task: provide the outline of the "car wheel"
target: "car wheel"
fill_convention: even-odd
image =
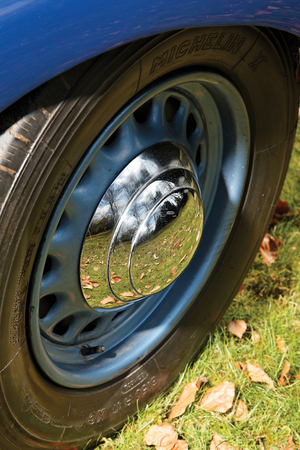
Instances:
[[[1,283],[1,396],[1,449],[93,448],[99,435],[111,433],[131,415],[169,387],[178,374],[199,350],[236,293],[253,258],[274,210],[286,172],[297,120],[297,89],[292,48],[280,33],[253,28],[228,27],[224,28],[190,29],[157,36],[122,47],[85,63],[42,86],[2,114],[2,133],[1,259],[3,263]]]

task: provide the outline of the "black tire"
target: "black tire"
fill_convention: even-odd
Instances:
[[[0,243],[2,261],[0,292],[1,299],[0,334],[1,349],[0,364],[1,383],[0,402],[0,448],[4,450],[93,448],[99,435],[109,434],[136,412],[136,396],[138,391],[140,409],[167,389],[187,363],[194,357],[229,305],[253,259],[274,211],[285,176],[296,130],[298,99],[293,48],[280,33],[248,27],[190,29],[158,36],[117,49],[90,61],[52,80],[18,102],[1,115],[1,155],[0,168],[1,190]],[[225,246],[206,284],[186,314],[157,348],[120,376],[100,386],[87,389],[71,389],[56,385],[40,369],[33,355],[28,334],[30,283],[36,255],[51,213],[78,163],[99,134],[124,105],[150,84],[179,71],[189,71],[198,69],[214,71],[227,79],[240,91],[246,106],[251,130],[251,153],[246,185],[240,206]]]

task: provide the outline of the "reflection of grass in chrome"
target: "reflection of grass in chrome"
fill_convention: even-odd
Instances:
[[[80,265],[81,279],[83,290],[86,300],[91,307],[102,307],[101,302],[109,297],[111,298],[112,302],[105,304],[105,307],[113,307],[117,306],[117,299],[114,299],[106,281],[106,271],[107,253],[109,248],[111,237],[110,233],[103,233],[100,235],[94,236],[86,239],[82,253]]]
[[[199,216],[199,212],[195,207],[195,203],[191,195],[183,212],[159,233],[155,235],[154,239],[138,246],[132,258],[131,274],[135,287],[140,290],[145,296],[158,291],[165,286],[171,283],[184,269],[189,263],[194,253],[199,229],[199,222],[203,219]],[[86,300],[91,307],[101,307],[112,308],[123,304],[113,296],[106,281],[106,273],[107,255],[112,235],[109,233],[103,234],[86,239],[81,259],[81,281]],[[111,263],[110,272],[110,278],[118,293],[124,293],[123,299],[129,301],[139,297],[128,284],[128,259],[131,247],[131,242],[124,242],[122,246],[117,248],[114,254],[114,259]]]
[[[159,286],[163,287],[171,283],[188,265],[196,249],[196,241],[199,229],[199,222],[203,219],[199,216],[199,212],[195,207],[195,203],[192,197],[190,196],[185,209],[178,217],[162,230],[160,234],[155,236],[155,240],[149,241],[139,246],[135,253],[133,258],[132,277],[135,286],[139,284],[144,294],[151,293],[159,290]]]

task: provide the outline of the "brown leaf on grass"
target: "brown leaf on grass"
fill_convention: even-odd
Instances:
[[[145,274],[144,272],[143,272],[140,277],[140,280],[142,280]]]
[[[121,281],[122,280],[121,277],[117,276],[115,276],[111,278],[111,282],[114,284]]]
[[[295,375],[295,379],[296,378],[300,380],[300,375]]]
[[[134,297],[134,294],[131,292],[130,291],[121,293],[120,292],[120,296],[127,297]]]
[[[204,395],[199,405],[200,408],[209,411],[215,411],[224,413],[228,411],[232,407],[235,391],[235,384],[227,381],[224,381],[216,386],[208,390]]]
[[[91,281],[91,283],[90,283],[93,287],[97,287],[101,285],[97,282]]]
[[[115,299],[113,297],[109,296],[104,299],[99,302],[104,305],[110,303],[114,303],[115,301]]]
[[[287,216],[289,212],[289,209],[288,202],[284,201],[279,198],[275,212],[271,222],[271,225],[276,224],[278,224],[278,220],[282,218],[283,216]]]
[[[145,442],[147,446],[153,445],[157,446],[157,450],[172,450],[176,444],[178,440],[178,435],[173,426],[167,423],[162,423],[162,424],[151,426],[145,436]]]
[[[281,387],[285,386],[289,383],[290,375],[290,363],[286,360],[284,364],[284,366],[280,377],[278,381],[278,385]]]
[[[152,289],[151,289],[150,293],[152,293],[156,291],[162,287],[160,286],[156,286]]]
[[[176,444],[175,445],[172,450],[188,450],[188,445],[186,441],[182,440],[178,440]]]
[[[241,421],[247,418],[248,416],[248,410],[246,404],[242,401],[238,400],[236,405],[235,416],[235,417],[237,421]]]
[[[206,377],[200,377],[202,378],[198,379],[196,384],[198,389],[200,389],[201,384],[204,384],[208,382],[208,378]]]
[[[242,298],[244,298],[244,294],[245,296],[244,291],[244,285],[243,282],[239,289],[240,294]]]
[[[278,255],[278,251],[279,247],[282,243],[281,239],[276,239],[271,236],[268,234],[266,234],[261,244],[260,249],[263,259],[263,263],[267,266],[268,266],[272,265],[275,261]]]
[[[244,374],[247,372],[247,364],[246,364],[242,362],[237,362],[235,363],[238,369]]]
[[[210,450],[237,450],[237,447],[234,447],[225,442],[223,438],[216,432],[214,432],[214,436],[212,441],[211,443]]]
[[[253,331],[251,335],[251,340],[255,343],[257,343],[261,341],[261,336],[255,331]]]
[[[258,364],[253,364],[247,363],[247,369],[250,377],[252,381],[257,382],[262,382],[267,384],[270,388],[270,389],[275,390],[272,379],[262,370]]]
[[[276,218],[280,218],[283,216],[289,215],[288,214],[290,209],[287,201],[284,201],[279,198],[275,212],[275,216]]]
[[[279,336],[276,337],[276,342],[278,350],[284,352],[286,351],[286,348],[284,339]]]
[[[290,436],[288,438],[288,446],[284,448],[286,449],[283,450],[294,450],[295,446],[295,443],[293,442],[293,438],[294,437]]]
[[[91,296],[86,294],[84,294],[85,299],[89,299]]]
[[[227,325],[227,329],[234,335],[241,339],[247,328],[247,327],[246,323],[242,320],[233,320]]]
[[[184,386],[184,387],[177,402],[173,408],[172,409],[168,417],[168,420],[172,420],[173,418],[178,417],[184,413],[187,406],[195,401],[195,395],[199,388],[197,385],[197,380],[196,380]]]
[[[97,271],[101,268],[98,266],[94,266],[93,269],[95,271]]]
[[[183,262],[187,257],[187,254],[185,254],[181,259],[179,262],[179,264]]]

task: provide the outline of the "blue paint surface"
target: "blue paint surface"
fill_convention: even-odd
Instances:
[[[299,0],[180,0],[112,0],[108,3],[101,0],[2,0],[0,8],[0,111],[34,88],[61,72],[85,60],[126,42],[172,29],[197,26],[226,25],[233,25],[237,24],[267,26],[287,30],[300,36],[300,4]]]

